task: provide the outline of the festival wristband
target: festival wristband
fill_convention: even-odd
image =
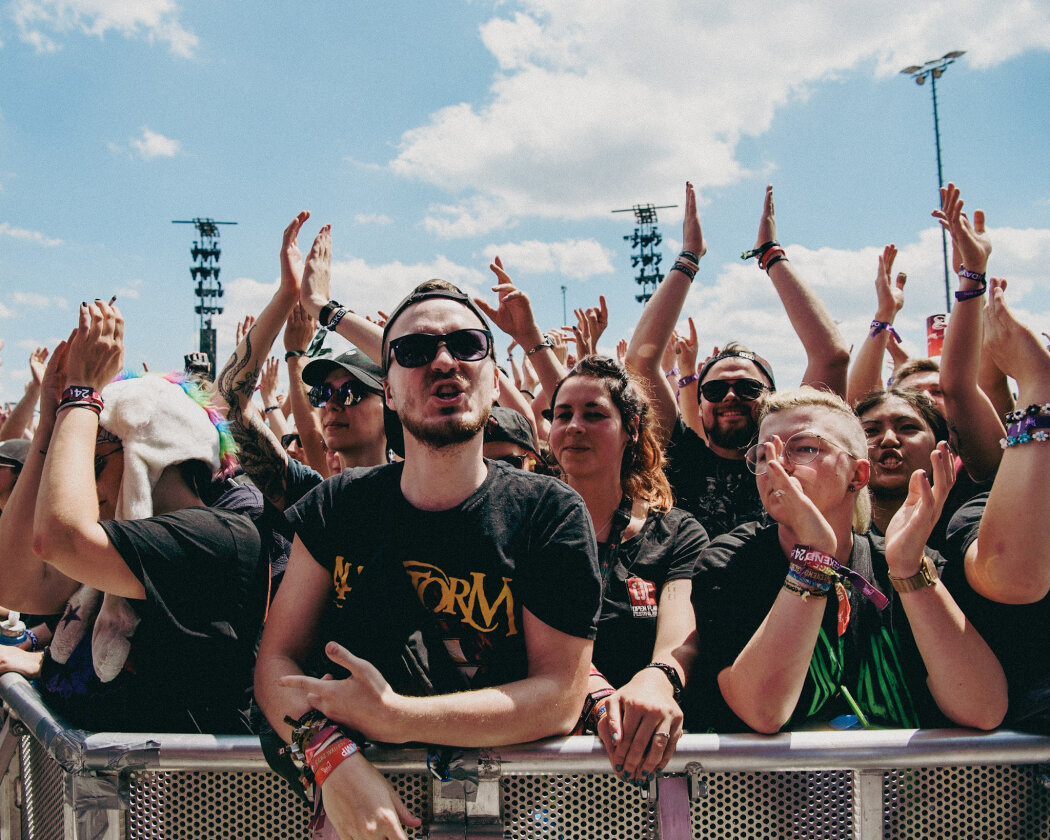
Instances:
[[[885,322],[873,320],[870,326],[870,336],[873,338],[884,330],[890,334],[899,345],[902,341],[900,335],[894,328],[891,322]]]
[[[815,563],[829,566],[841,575],[848,578],[861,592],[869,600],[881,611],[888,605],[888,598],[862,575],[854,570],[841,564],[831,555],[815,550],[803,545],[797,545],[792,549],[791,559],[803,565],[810,565],[809,558]]]
[[[360,750],[358,745],[350,739],[344,738],[336,742],[323,753],[311,767],[315,783],[319,788],[332,772],[344,761]]]

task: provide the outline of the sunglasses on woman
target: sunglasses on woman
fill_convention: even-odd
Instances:
[[[703,397],[710,402],[720,402],[725,399],[731,389],[738,399],[749,402],[755,400],[767,389],[766,385],[754,379],[744,378],[745,379],[713,380],[704,383],[699,386]]]
[[[311,388],[308,394],[309,402],[315,407],[322,407],[331,402],[344,405],[348,407],[356,405],[368,396],[371,392],[355,380],[349,379],[337,388],[333,388],[329,383],[322,383]]]
[[[439,348],[443,344],[454,359],[464,362],[473,362],[482,360],[491,353],[492,334],[487,329],[463,329],[442,335],[436,335],[423,333],[409,334],[389,341],[390,351],[399,365],[404,368],[418,368],[430,363],[436,358]]]

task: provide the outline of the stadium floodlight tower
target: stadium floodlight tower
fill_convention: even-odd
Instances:
[[[641,205],[637,204],[629,208],[611,211],[615,213],[624,212],[633,212],[637,225],[632,235],[624,235],[624,240],[629,241],[636,252],[631,256],[632,268],[640,268],[635,280],[642,287],[642,291],[636,296],[636,300],[644,304],[650,299],[661,278],[659,267],[663,256],[656,250],[662,242],[662,237],[657,228],[657,210],[676,207],[678,205],[669,205],[655,206],[651,204]]]
[[[940,190],[944,185],[942,165],[936,85],[937,80],[943,76],[945,69],[966,52],[957,50],[946,53],[940,58],[927,61],[922,66],[910,65],[899,72],[913,78],[917,85],[923,85],[929,77],[933,108],[938,184],[938,204],[940,200]],[[952,300],[946,236],[943,226],[941,232],[945,290],[947,311],[951,311]]]
[[[193,263],[190,268],[190,274],[196,284],[195,293],[199,301],[194,310],[199,317],[199,350],[208,356],[210,364],[210,375],[214,378],[216,371],[216,332],[212,325],[211,316],[224,311],[218,300],[223,297],[223,289],[219,277],[220,272],[219,263],[221,252],[219,245],[219,226],[238,224],[234,222],[216,221],[209,218],[195,218],[191,220],[173,220],[173,224],[191,224],[195,226],[198,236],[191,249]]]

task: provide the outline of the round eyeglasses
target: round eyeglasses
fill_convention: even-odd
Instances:
[[[814,432],[802,431],[791,436],[784,442],[782,456],[796,466],[813,462],[828,445],[843,452],[856,461],[859,457],[854,455],[844,447]],[[767,471],[768,465],[765,443],[759,443],[750,447],[745,454],[745,460],[748,468],[754,475],[762,475]]]

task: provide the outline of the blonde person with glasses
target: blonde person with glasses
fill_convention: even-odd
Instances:
[[[745,455],[773,525],[745,524],[715,540],[701,555],[693,589],[702,661],[694,669],[716,683],[721,697],[739,723],[763,733],[829,723],[837,728],[938,726],[949,722],[988,730],[1000,724],[1006,711],[1006,683],[1000,663],[958,606],[938,576],[945,559],[925,545],[953,481],[953,464],[943,443],[929,455],[932,484],[923,469],[910,475],[908,498],[886,527],[884,539],[867,530],[869,506],[866,488],[871,472],[864,432],[849,406],[836,396],[808,388],[769,396],[761,414],[758,439]]]

